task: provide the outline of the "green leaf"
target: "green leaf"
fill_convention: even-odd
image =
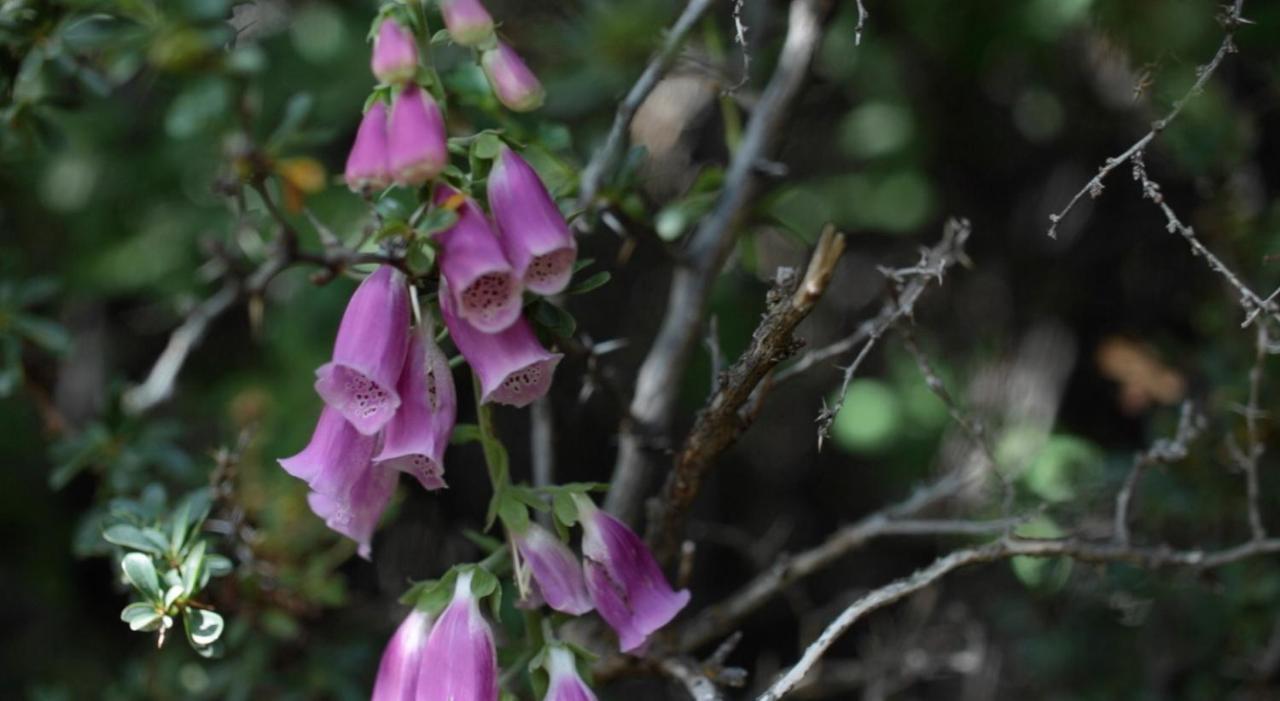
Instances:
[[[153,562],[150,556],[136,552],[125,555],[121,562],[121,566],[126,579],[139,591],[145,596],[153,601],[160,602],[162,598],[158,576]]]
[[[175,584],[167,589],[164,595],[163,602],[164,609],[168,611],[173,604],[183,597],[185,592],[183,586]]]
[[[154,616],[158,618],[160,614],[157,610],[154,604],[146,602],[134,602],[127,605],[122,611],[120,615],[121,620],[133,627],[133,621]],[[137,631],[140,628],[132,628]]]
[[[206,544],[202,539],[193,546],[181,566],[181,576],[183,589],[188,596],[194,595],[201,587],[201,577],[204,572]]]
[[[571,287],[567,293],[571,295],[583,294],[592,291],[605,285],[611,280],[611,273],[608,271],[602,271],[593,275]]]
[[[475,424],[466,423],[464,424],[456,424],[450,442],[453,445],[464,445],[469,443],[482,441],[482,435],[479,426]]]
[[[558,338],[567,338],[572,337],[576,329],[576,321],[570,313],[562,308],[544,299],[535,303],[532,308],[532,320]]]
[[[158,630],[163,626],[166,617],[163,613],[152,608],[144,614],[140,613],[130,618],[127,622],[131,630],[143,632]]]
[[[278,147],[295,134],[309,115],[314,105],[314,98],[308,93],[303,92],[292,95],[286,104],[283,117],[268,141],[273,147]]]
[[[54,354],[63,354],[70,350],[71,344],[70,336],[62,326],[52,321],[22,314],[14,316],[13,325],[17,332],[35,344]]]
[[[430,43],[433,45],[437,45],[447,43],[450,39],[450,35],[447,29],[441,29],[434,33],[430,39]]]
[[[496,133],[489,131],[478,134],[472,146],[472,153],[478,158],[486,160],[492,160],[498,157],[503,145],[502,141]]]
[[[175,509],[173,518],[171,542],[174,550],[181,550],[185,545],[188,534],[198,531],[207,517],[212,505],[212,491],[208,488],[202,488],[189,493],[178,505]]]
[[[113,544],[132,549],[156,555],[162,554],[165,550],[144,534],[143,530],[128,524],[117,524],[106,529],[102,534],[103,539]]]
[[[557,521],[567,527],[571,527],[576,524],[578,517],[578,512],[577,507],[573,500],[571,493],[565,492],[557,492],[553,498],[553,512]]]
[[[511,494],[509,489],[500,500],[499,509],[499,516],[508,530],[518,533],[522,532],[528,528],[529,522],[528,508],[522,501]]]
[[[459,220],[456,212],[443,207],[435,207],[430,210],[417,226],[416,231],[423,236],[429,237],[452,227]]]
[[[210,646],[217,641],[224,631],[224,622],[222,616],[215,612],[188,607],[184,612],[183,619],[187,637],[192,646],[198,649]]]

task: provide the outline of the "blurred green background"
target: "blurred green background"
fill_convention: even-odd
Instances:
[[[487,488],[476,448],[452,449],[445,498],[403,488],[367,564],[309,514],[301,486],[273,464],[305,443],[318,410],[311,370],[326,359],[351,280],[315,287],[301,267],[271,285],[256,326],[242,304],[217,320],[182,372],[176,398],[140,418],[120,412],[120,392],[143,377],[186,311],[216,290],[222,266],[251,264],[267,254],[274,227],[255,202],[238,218],[225,188],[245,137],[271,153],[276,182],[342,237],[364,225],[369,208],[338,181],[369,88],[367,29],[378,3],[283,0],[0,0],[0,537],[8,545],[0,575],[0,689],[6,698],[360,698],[368,693],[380,650],[401,614],[394,601],[409,583],[478,553],[462,531],[481,526]],[[800,333],[816,346],[839,338],[876,311],[884,284],[876,265],[908,265],[953,214],[973,221],[972,268],[956,270],[918,309],[916,334],[955,391],[991,421],[999,454],[1028,467],[1019,482],[1019,505],[1048,505],[1026,534],[1105,533],[1111,499],[1136,452],[1174,427],[1180,400],[1194,399],[1212,419],[1188,461],[1147,475],[1136,527],[1140,541],[1222,545],[1246,538],[1242,478],[1231,470],[1227,436],[1240,438],[1253,340],[1234,299],[1120,169],[1048,238],[1048,216],[1185,93],[1223,37],[1210,0],[1007,0],[983,2],[867,1],[871,16],[859,47],[854,2],[832,2],[813,72],[782,131],[731,263],[712,299],[721,345],[730,359],[746,346],[777,266],[799,264],[827,220],[851,234],[831,292]],[[1280,568],[1272,557],[1197,576],[1049,562],[1000,564],[965,573],[854,631],[831,654],[861,670],[823,697],[852,698],[872,691],[894,698],[1200,699],[1280,696]],[[632,129],[638,147],[604,189],[612,219],[582,238],[583,253],[615,276],[601,291],[569,300],[581,342],[630,339],[624,350],[590,360],[572,348],[553,389],[558,479],[607,480],[631,379],[661,316],[672,251],[714,200],[723,167],[773,66],[785,25],[785,2],[745,0],[750,74],[743,85],[729,2],[712,11]],[[911,359],[891,337],[852,385],[828,446],[818,452],[813,418],[839,385],[835,369],[819,368],[773,392],[754,430],[724,459],[701,497],[691,530],[702,544],[692,582],[695,608],[717,600],[783,550],[801,549],[959,459],[945,408],[923,385]],[[1150,174],[1203,241],[1264,295],[1280,277],[1280,22],[1280,4],[1247,1],[1236,53],[1145,155]],[[626,91],[683,5],[669,0],[492,1],[487,5],[548,88],[547,106],[533,117],[502,114],[466,54],[450,46],[434,52],[455,102],[451,133],[498,127],[548,154],[539,165],[557,195],[568,198]],[[228,621],[225,657],[211,661],[128,630],[117,615],[128,599],[100,530],[114,499],[160,507],[213,480],[217,547],[237,565],[209,594]],[[958,542],[899,539],[878,544],[802,585],[749,620],[733,662],[767,681],[852,594],[911,571]],[[687,426],[711,383],[709,358],[701,347],[683,387],[679,426]],[[505,410],[498,417],[519,477],[528,477],[528,413]],[[1275,461],[1263,459],[1264,515],[1279,528]],[[678,690],[620,685],[601,698],[680,698]],[[234,469],[214,472],[216,449],[238,445],[248,442]],[[319,246],[315,231],[294,211],[308,247]]]

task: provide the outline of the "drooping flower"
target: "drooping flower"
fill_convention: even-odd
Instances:
[[[644,645],[649,635],[669,623],[689,601],[691,595],[685,589],[675,593],[664,577],[654,557],[642,540],[623,523],[595,506],[589,498],[577,493],[574,497],[583,531],[584,566],[588,590],[598,612],[619,636],[621,652],[630,652]]]
[[[404,87],[394,99],[388,129],[389,166],[392,178],[398,183],[405,186],[417,186],[423,184],[440,173],[448,163],[448,155],[445,126],[441,110],[430,94],[412,83]]]
[[[277,460],[284,470],[295,477],[304,480],[313,491],[329,494],[344,493],[370,466],[378,441],[376,437],[360,434],[336,409],[326,406],[322,410],[310,442],[301,452],[291,457]]]
[[[596,697],[589,687],[584,683],[578,673],[573,653],[559,645],[548,648],[546,667],[550,678],[547,691],[542,701],[597,701]]]
[[[510,326],[501,332],[487,333],[479,330],[457,315],[453,301],[447,297],[447,284],[441,286],[441,308],[445,323],[455,344],[475,373],[479,376],[482,388],[482,401],[524,407],[545,394],[550,386],[555,369],[561,359],[561,354],[549,352],[540,344],[527,320],[519,318]]]
[[[491,16],[479,0],[440,0],[440,7],[445,25],[453,41],[462,45],[473,46],[482,44],[492,36],[494,23]]]
[[[397,472],[368,464],[345,489],[333,494],[314,491],[308,495],[308,502],[313,512],[324,520],[329,528],[355,541],[358,545],[358,555],[365,559],[370,559],[372,535],[393,494],[397,483]]]
[[[431,627],[431,616],[427,613],[416,609],[411,611],[394,633],[383,653],[371,697],[372,701],[415,701],[418,680],[426,667],[423,653]]]
[[[375,77],[383,83],[394,84],[410,80],[418,69],[418,53],[415,40],[411,32],[394,19],[386,18],[381,22],[374,40],[371,62],[371,68]]]
[[[471,590],[472,572],[464,571],[458,575],[453,599],[440,616],[430,634],[423,654],[430,663],[430,669],[418,679],[417,701],[496,701],[498,697],[496,654],[491,631],[480,611],[479,604]]]
[[[582,615],[592,610],[593,606],[586,588],[582,567],[577,557],[556,535],[536,523],[529,523],[525,531],[517,533],[513,531],[512,536],[520,555],[528,565],[538,592],[552,609],[573,615]]]
[[[426,490],[445,488],[443,455],[456,421],[457,400],[455,387],[448,360],[434,340],[432,326],[426,322],[411,337],[406,360],[397,387],[402,405],[385,429],[382,447],[376,458],[377,466],[403,471],[415,477]]]
[[[499,41],[496,47],[485,51],[481,58],[482,67],[497,98],[507,108],[517,112],[526,112],[534,110],[542,105],[545,95],[542,85],[518,54],[506,43]]]
[[[563,216],[533,168],[515,152],[504,146],[488,177],[488,199],[501,234],[503,247],[509,261],[527,289],[546,295],[558,293],[568,285],[576,256],[577,244]]]
[[[457,206],[458,220],[453,226],[436,235],[441,244],[439,260],[441,272],[452,293],[457,315],[484,333],[493,333],[510,327],[521,315],[521,288],[519,280],[505,256],[500,242],[477,204],[446,185],[437,185],[435,200],[438,206]]]
[[[403,275],[393,267],[383,265],[366,278],[351,297],[340,324],[331,361],[317,369],[315,389],[328,405],[337,410],[362,434],[371,435],[381,430],[392,417],[401,402],[396,387],[405,359],[408,342],[409,303]]]
[[[345,171],[345,180],[351,190],[357,192],[384,189],[392,183],[389,161],[387,112],[384,104],[380,101],[374,103],[364,115],[358,128],[356,137],[347,161]]]

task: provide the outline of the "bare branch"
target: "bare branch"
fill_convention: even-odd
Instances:
[[[993,562],[1019,556],[1040,558],[1065,557],[1084,562],[1099,563],[1121,562],[1145,568],[1185,567],[1202,570],[1220,567],[1252,557],[1280,552],[1280,539],[1255,540],[1223,550],[1179,550],[1168,546],[1148,547],[1132,547],[1114,543],[1090,543],[1073,539],[1045,540],[1007,538],[981,546],[954,551],[936,560],[927,567],[872,591],[861,597],[844,609],[805,650],[799,661],[758,697],[758,701],[777,701],[794,689],[814,667],[835,641],[868,614],[898,601],[935,583],[952,572],[971,565]]]
[[[964,246],[971,232],[969,224],[965,219],[952,219],[947,222],[940,242],[933,247],[921,250],[921,259],[915,266],[899,269],[880,269],[891,284],[890,294],[875,317],[864,322],[854,333],[830,346],[806,353],[796,363],[778,372],[775,382],[781,382],[826,359],[842,353],[861,342],[862,346],[850,364],[844,368],[840,389],[834,407],[824,407],[819,414],[819,447],[829,433],[830,427],[843,405],[844,397],[857,370],[881,336],[901,320],[912,316],[917,302],[930,283],[936,281],[941,284],[946,271],[956,263],[967,263]]]
[[[716,685],[699,667],[694,661],[681,657],[668,657],[661,660],[658,664],[659,669],[665,674],[679,682],[685,689],[693,701],[722,701],[723,697]]]
[[[683,529],[685,516],[699,490],[702,478],[720,454],[753,422],[755,412],[751,408],[759,405],[763,395],[757,391],[771,370],[797,350],[801,342],[793,337],[794,329],[810,313],[826,290],[845,245],[845,238],[829,225],[821,235],[802,280],[797,281],[794,271],[781,278],[769,295],[768,311],[754,332],[750,346],[718,381],[718,387],[699,414],[678,455],[659,499],[655,500],[649,522],[649,540],[660,562],[669,559],[674,553]]]
[[[582,172],[579,189],[578,209],[593,209],[595,201],[606,175],[616,167],[626,145],[627,131],[636,112],[673,64],[690,33],[700,19],[713,4],[713,0],[690,0],[682,13],[668,33],[662,47],[618,106],[614,121],[603,145],[598,149]],[[590,216],[582,216],[576,221],[580,230],[589,226]]]
[[[681,378],[702,322],[711,287],[735,243],[739,219],[754,193],[756,163],[766,155],[807,73],[810,62],[820,40],[823,0],[794,0],[790,6],[788,30],[776,69],[749,120],[740,144],[727,169],[724,185],[715,205],[690,238],[686,258],[674,273],[665,316],[654,343],[639,370],[628,417],[622,426],[618,456],[605,508],[627,521],[635,521],[649,471],[652,443],[667,434]]]
[[[1103,192],[1105,178],[1119,166],[1141,155],[1150,143],[1178,117],[1188,102],[1203,91],[1204,87],[1228,55],[1235,52],[1234,33],[1238,26],[1248,22],[1241,16],[1243,0],[1235,0],[1234,5],[1230,6],[1222,20],[1226,33],[1216,53],[1209,63],[1197,68],[1197,79],[1188,91],[1175,102],[1171,110],[1165,117],[1154,122],[1148,132],[1121,154],[1107,159],[1096,175],[1077,192],[1062,210],[1049,216],[1050,225],[1048,236],[1056,238],[1057,226],[1085,195],[1096,198]]]
[[[1139,481],[1147,468],[1157,464],[1170,464],[1181,460],[1186,457],[1190,445],[1204,428],[1204,418],[1196,413],[1193,403],[1188,401],[1183,403],[1175,436],[1171,439],[1158,439],[1147,449],[1136,456],[1132,467],[1122,487],[1117,494],[1114,518],[1113,537],[1118,544],[1126,545],[1130,542],[1129,525],[1129,516]]]

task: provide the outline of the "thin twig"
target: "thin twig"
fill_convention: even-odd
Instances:
[[[800,659],[758,697],[757,701],[777,701],[794,689],[814,667],[835,641],[868,614],[896,602],[933,584],[952,572],[971,565],[993,562],[1019,556],[1039,558],[1066,557],[1083,562],[1100,563],[1121,562],[1144,568],[1187,567],[1200,571],[1220,567],[1255,556],[1280,553],[1280,539],[1255,540],[1229,548],[1211,551],[1195,549],[1179,550],[1169,546],[1147,547],[1132,547],[1114,543],[1091,543],[1073,539],[1047,540],[1005,538],[982,546],[953,551],[913,574],[876,589],[859,598],[842,611],[805,650]]]
[[[696,662],[682,657],[668,657],[661,660],[658,664],[659,669],[665,674],[680,683],[694,701],[722,701],[723,697],[716,685],[699,667]]]
[[[1192,402],[1188,401],[1182,405],[1178,426],[1173,439],[1158,439],[1146,450],[1135,456],[1133,465],[1123,485],[1116,495],[1113,530],[1113,538],[1118,544],[1127,545],[1130,541],[1129,525],[1130,514],[1140,480],[1146,469],[1157,464],[1170,464],[1185,459],[1191,444],[1203,429],[1205,425],[1203,417],[1197,413]]]
[[[668,33],[662,47],[647,66],[637,81],[618,105],[614,121],[603,145],[598,149],[582,172],[579,189],[578,209],[589,210],[594,208],[596,198],[605,178],[617,166],[627,142],[627,133],[633,118],[645,100],[674,63],[690,33],[701,18],[713,4],[713,0],[690,0],[682,13]],[[576,224],[582,230],[590,226],[591,216],[578,217]]]
[[[851,363],[843,369],[842,381],[834,406],[823,408],[818,417],[818,441],[821,446],[844,402],[844,398],[856,372],[878,340],[898,322],[913,315],[916,303],[931,282],[942,283],[946,271],[956,263],[968,263],[963,249],[971,231],[968,220],[952,219],[947,222],[940,242],[933,247],[921,250],[921,258],[917,265],[901,269],[880,268],[890,284],[890,293],[876,316],[862,323],[854,333],[830,346],[805,354],[794,364],[778,372],[775,381],[779,383],[830,357],[861,343],[861,347]]]
[[[618,455],[606,503],[607,509],[625,520],[635,522],[650,470],[652,445],[666,437],[681,379],[702,322],[712,285],[737,240],[739,219],[752,200],[756,178],[755,165],[768,152],[808,72],[808,67],[821,38],[821,18],[825,0],[792,0],[787,32],[776,69],[749,120],[740,144],[727,169],[723,187],[715,205],[690,238],[685,260],[674,273],[664,319],[653,343],[638,372],[629,414],[621,429]]]
[[[1114,170],[1121,165],[1142,154],[1149,144],[1177,118],[1190,100],[1201,93],[1209,80],[1228,55],[1235,52],[1234,33],[1238,25],[1249,22],[1242,17],[1243,0],[1236,0],[1222,20],[1226,33],[1216,53],[1209,63],[1197,68],[1197,79],[1188,91],[1175,102],[1170,112],[1164,117],[1154,122],[1148,132],[1121,154],[1107,159],[1096,175],[1077,192],[1062,210],[1049,216],[1050,226],[1047,234],[1052,238],[1056,238],[1058,225],[1086,194],[1094,198],[1100,196],[1105,186],[1103,181]]]

